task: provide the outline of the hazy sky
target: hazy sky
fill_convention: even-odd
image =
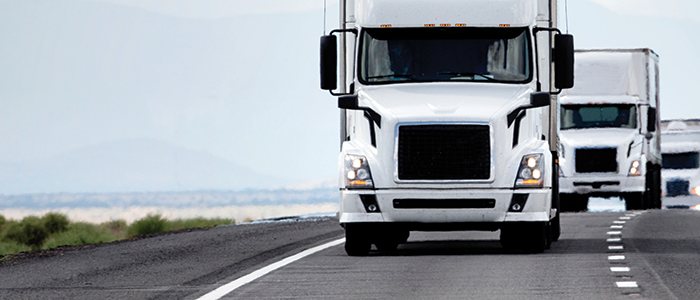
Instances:
[[[311,181],[336,176],[338,145],[338,111],[335,98],[319,90],[318,67],[318,39],[323,31],[323,0],[0,0],[0,161],[16,161],[43,158],[91,145],[134,138],[159,140],[176,146],[207,152],[266,174]],[[700,46],[695,29],[700,25],[700,0],[569,0],[560,2],[560,9],[568,8],[568,31],[574,35],[576,48],[651,48],[660,55],[662,118],[683,118],[700,117],[700,106],[696,105],[695,74],[700,68]],[[328,0],[327,30],[337,27],[338,0]],[[81,15],[82,11],[96,12],[94,16]]]

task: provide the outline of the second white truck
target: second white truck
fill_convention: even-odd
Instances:
[[[658,55],[649,49],[599,49],[595,50],[576,50],[575,55],[575,88],[563,92],[561,98],[560,127],[560,198],[562,211],[582,211],[587,209],[589,197],[621,197],[625,201],[627,209],[661,208],[661,140],[659,126],[659,76]]]

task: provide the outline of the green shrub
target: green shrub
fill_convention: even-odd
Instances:
[[[156,215],[148,214],[147,216],[138,220],[133,223],[129,227],[127,231],[127,236],[130,237],[137,235],[142,235],[163,232],[167,230],[167,219],[163,218],[161,215],[157,214]]]
[[[99,226],[108,230],[115,238],[120,239],[126,237],[126,233],[128,228],[127,223],[125,220],[121,219],[119,220],[113,220],[106,222],[100,224]]]
[[[1,241],[0,244],[0,256],[8,254],[14,254],[31,250],[29,246],[15,242],[16,241]]]
[[[6,230],[5,239],[7,239],[22,244],[28,245],[33,250],[38,250],[49,235],[48,231],[44,226],[44,222],[39,218],[35,216],[29,216],[24,218],[23,218],[21,222],[13,224]]]
[[[2,215],[0,215],[0,232],[1,232],[6,222],[6,220],[4,216]]]
[[[68,227],[70,223],[67,216],[59,213],[51,212],[43,216],[42,220],[46,229],[48,230],[49,234],[59,233],[65,231]]]
[[[55,234],[48,238],[44,244],[43,248],[49,249],[65,245],[77,245],[110,242],[115,240],[118,238],[111,234],[110,230],[104,227],[92,224],[79,222],[77,223],[71,223],[66,230]]]

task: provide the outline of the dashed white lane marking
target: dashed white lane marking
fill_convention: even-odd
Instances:
[[[610,228],[613,229],[623,229],[623,226],[621,225],[611,225]]]
[[[612,222],[615,224],[625,224],[626,222],[627,221],[616,220]]]
[[[620,282],[616,282],[616,286],[619,288],[637,288],[638,286],[636,282],[634,281],[622,281]]]
[[[613,272],[630,272],[630,268],[628,267],[612,267],[609,269]]]
[[[611,250],[623,250],[624,248],[624,247],[620,245],[615,245],[617,246],[608,246],[608,249]]]
[[[621,242],[621,238],[608,238],[606,241],[609,243],[614,243]]]
[[[623,255],[611,255],[613,256],[608,256],[608,260],[610,261],[614,261],[625,260],[625,256]]]
[[[621,235],[621,231],[610,231],[606,233],[609,235]]]
[[[214,300],[219,299],[232,291],[265,275],[275,270],[285,266],[307,256],[334,246],[341,244],[345,242],[345,238],[341,238],[313,248],[304,251],[267,266],[222,286],[207,294],[197,299],[200,300]]]
[[[631,217],[627,216],[623,216],[623,217],[618,218],[621,220],[631,220]]]

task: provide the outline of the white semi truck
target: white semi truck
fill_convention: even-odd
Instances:
[[[670,197],[689,195],[700,195],[700,120],[696,119],[687,119],[683,120],[674,120],[662,121],[662,155],[663,159],[662,180],[662,186],[663,196]]]
[[[594,49],[590,50],[576,50],[575,55],[575,87],[562,93],[560,119],[560,198],[562,211],[586,211],[589,197],[620,197],[625,200],[627,209],[661,208],[661,158],[659,120],[659,76],[658,55],[649,49]]]
[[[541,252],[559,237],[557,178],[557,128],[558,92],[573,85],[573,37],[561,33],[556,27],[556,0],[340,0],[340,28],[321,38],[321,88],[339,96],[341,149],[339,157],[340,199],[339,219],[346,232],[345,251],[350,255],[367,255],[373,243],[379,251],[392,251],[407,240],[411,231],[499,230],[503,246],[533,252]]]

